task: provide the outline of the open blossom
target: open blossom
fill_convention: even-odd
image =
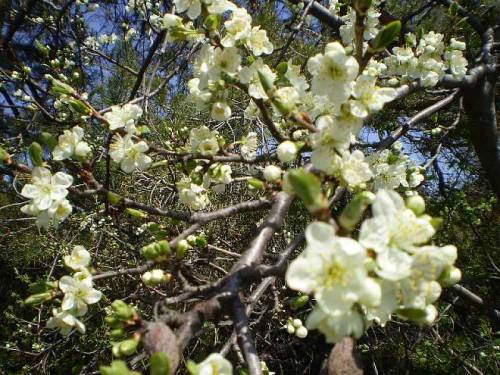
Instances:
[[[347,336],[352,336],[356,338],[361,337],[365,330],[365,321],[363,315],[356,309],[351,309],[344,313],[332,315],[324,310],[318,305],[313,309],[306,322],[306,326],[310,329],[317,329],[324,335],[327,342],[332,343],[338,342],[343,338]]]
[[[395,100],[397,92],[394,88],[383,88],[376,86],[376,82],[377,78],[375,76],[362,74],[357,78],[353,88],[352,94],[355,100],[351,102],[351,112],[356,116],[362,118],[366,118],[370,113],[378,111],[382,109],[385,103]]]
[[[351,82],[354,81],[358,73],[359,66],[355,58],[347,55],[342,45],[338,42],[328,43],[325,49],[325,53],[315,55],[308,60],[307,67],[309,71],[313,76],[312,81],[312,90],[316,95],[320,95],[326,96],[338,106],[342,103],[346,101],[351,93]]]
[[[233,368],[231,363],[221,355],[218,353],[212,353],[204,360],[198,364],[189,364],[188,367],[189,370],[192,375],[233,375]]]
[[[375,201],[372,206],[373,217],[364,221],[361,227],[359,239],[361,244],[377,253],[377,273],[380,277],[390,280],[400,280],[410,275],[413,260],[411,254],[415,252],[417,247],[426,243],[434,235],[435,231],[428,216],[418,216],[410,209],[406,208],[403,199],[395,192],[380,189],[377,193]]]
[[[68,192],[67,188],[73,183],[73,177],[63,172],[58,172],[52,175],[48,169],[43,167],[35,167],[32,172],[32,183],[24,186],[21,192],[21,196],[32,199],[30,203],[38,210],[45,210],[51,207],[53,203],[63,200],[67,196]]]
[[[82,322],[69,312],[59,309],[53,309],[52,312],[53,316],[47,321],[47,328],[58,328],[60,333],[64,336],[68,335],[73,329],[78,329],[76,330],[83,334],[85,333],[85,326]]]
[[[141,108],[137,105],[133,104],[126,104],[122,106],[113,106],[110,111],[104,114],[104,118],[108,121],[110,130],[113,130],[125,127],[128,132],[135,132],[135,124],[137,120],[141,117],[143,112]]]
[[[350,45],[354,43],[355,37],[355,28],[356,12],[353,8],[349,8],[348,13],[344,16],[341,17],[344,23],[339,29],[342,41],[345,45]],[[366,42],[377,36],[378,30],[380,13],[378,12],[372,7],[368,9],[368,10],[364,24],[364,29],[363,38]]]
[[[210,202],[207,193],[206,189],[202,186],[194,183],[189,179],[184,179],[177,183],[176,185],[179,195],[179,201],[189,207],[193,210],[201,210],[205,208]]]
[[[136,143],[131,139],[131,135],[127,135],[123,138],[120,134],[115,134],[113,143],[110,146],[110,155],[114,162],[120,163],[120,167],[124,172],[129,173],[137,169],[144,170],[148,168],[152,161],[152,159],[144,153],[150,148],[143,140]]]
[[[212,119],[216,120],[217,121],[224,121],[230,118],[231,116],[231,108],[227,103],[223,102],[217,102],[212,105],[211,115]]]
[[[189,139],[190,137],[191,152],[196,154],[197,152],[203,156],[212,156],[218,153],[220,147],[217,139],[218,131],[211,131],[207,126],[202,126],[198,128],[191,129]]]
[[[81,127],[76,126],[69,130],[65,130],[63,134],[59,136],[58,141],[58,145],[54,148],[53,152],[53,156],[54,160],[63,160],[68,159],[74,155],[80,157],[85,157],[91,150],[88,144],[83,141],[84,131]]]
[[[238,41],[243,41],[247,39],[250,35],[251,31],[251,23],[252,19],[245,8],[236,8],[232,13],[232,17],[224,23],[226,31],[226,35],[222,38],[221,42],[224,47],[231,47],[235,46]]]
[[[71,311],[72,315],[79,316],[85,315],[88,309],[87,305],[96,303],[103,297],[101,292],[93,288],[92,276],[85,271],[81,272],[78,272],[72,276],[63,276],[59,281],[59,289],[65,294],[61,305],[62,311]]]
[[[201,13],[201,0],[174,0],[174,5],[176,6],[176,10],[178,13],[182,13],[186,11],[187,11],[187,14],[190,19],[196,19]]]
[[[334,228],[328,224],[320,222],[313,222],[307,227],[306,232],[307,247],[301,255],[291,263],[287,271],[286,278],[287,284],[293,289],[306,293],[313,293],[318,303],[324,311],[334,315],[344,314],[351,310],[354,303],[359,302],[369,306],[379,304],[381,297],[380,287],[368,274],[366,266],[368,259],[366,251],[359,243],[352,239],[336,236]]]
[[[366,160],[369,164],[373,174],[372,188],[375,192],[380,189],[385,189],[390,190],[398,188],[399,186],[408,187],[409,185],[407,179],[407,172],[408,162],[406,157],[402,156],[399,157],[395,160],[390,160],[392,156],[390,150],[384,150],[379,153],[375,153],[368,156]]]
[[[355,187],[368,181],[369,181],[373,174],[372,173],[369,166],[365,161],[364,154],[360,150],[356,150],[351,153],[345,153],[342,157],[341,166],[341,177],[349,187]]]
[[[74,247],[70,255],[64,256],[64,261],[65,265],[76,271],[86,268],[89,264],[90,260],[90,253],[83,246],[79,245]]]
[[[251,31],[250,36],[246,44],[252,51],[255,56],[260,56],[263,54],[268,54],[272,53],[274,48],[272,43],[269,40],[267,36],[267,32],[258,26],[254,26]]]
[[[216,163],[211,165],[207,173],[204,174],[203,179],[203,186],[208,189],[211,184],[215,184],[212,189],[217,193],[223,193],[225,190],[225,185],[229,184],[233,181],[232,176],[232,170],[230,165],[224,164]]]
[[[63,199],[56,201],[52,201],[51,205],[48,209],[40,210],[34,203],[30,203],[22,207],[21,210],[25,214],[36,217],[36,222],[35,222],[38,227],[47,228],[52,224],[57,228],[58,224],[66,219],[72,211],[72,207],[70,203],[67,199]]]
[[[52,222],[56,226],[68,216],[72,212],[72,207],[66,197],[68,193],[68,188],[73,182],[73,177],[60,171],[53,175],[47,168],[39,167],[35,167],[32,172],[32,183],[24,186],[20,194],[31,199],[28,204],[22,207],[21,210],[25,214],[36,217],[36,225],[40,227],[48,228]]]

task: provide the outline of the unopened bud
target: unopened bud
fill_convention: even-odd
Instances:
[[[422,215],[425,211],[425,202],[423,198],[419,195],[414,195],[407,198],[406,203],[406,207],[413,211],[417,216]]]

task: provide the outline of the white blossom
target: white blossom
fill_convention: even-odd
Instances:
[[[88,144],[83,141],[84,131],[80,126],[76,126],[69,130],[65,130],[62,135],[59,136],[58,141],[58,145],[54,148],[53,152],[53,156],[54,160],[63,160],[68,159],[73,155],[84,158],[91,150]]]
[[[263,174],[266,181],[270,182],[274,182],[281,178],[282,170],[277,166],[273,165],[269,165],[264,168]]]
[[[113,142],[110,146],[110,156],[116,163],[120,163],[121,168],[125,173],[130,173],[137,169],[144,170],[148,168],[152,161],[151,157],[145,154],[149,149],[149,147],[145,141],[134,142],[130,134],[123,137],[117,133],[113,138]]]
[[[64,336],[66,336],[74,329],[78,329],[76,330],[83,334],[85,333],[85,325],[78,319],[69,312],[59,309],[52,309],[52,316],[47,322],[46,326],[51,329],[54,328],[58,328],[60,333]]]
[[[192,375],[233,375],[233,368],[231,363],[218,353],[212,353],[204,360],[200,363],[196,365],[189,366],[189,369]]]
[[[360,302],[370,306],[379,304],[381,297],[380,287],[369,275],[365,264],[368,260],[366,251],[359,243],[349,238],[337,237],[332,226],[321,222],[313,222],[306,229],[307,246],[303,253],[290,264],[286,274],[286,282],[290,288],[306,293],[312,293],[323,310],[334,315],[344,314],[350,311],[354,303]]]
[[[210,203],[207,194],[206,190],[203,186],[195,184],[189,179],[184,179],[176,184],[179,194],[179,198],[180,202],[188,206],[193,210],[202,210]]]
[[[78,272],[72,277],[67,275],[62,277],[59,281],[59,289],[65,294],[61,305],[62,311],[71,311],[73,315],[78,316],[85,315],[88,309],[88,304],[95,304],[101,299],[102,293],[92,287],[92,276],[86,273]]]
[[[307,67],[309,71],[313,76],[312,81],[312,91],[317,95],[322,95],[326,96],[334,103],[338,106],[349,98],[351,91],[351,82],[354,81],[358,73],[359,66],[355,58],[347,55],[342,45],[337,42],[333,42],[326,45],[325,54],[318,54],[308,60]]]
[[[135,132],[135,125],[137,120],[141,117],[143,112],[141,108],[137,105],[133,104],[126,104],[122,106],[115,106],[111,107],[111,111],[105,113],[104,118],[108,121],[110,130],[114,130],[125,127],[127,131],[131,133]]]
[[[73,249],[70,255],[63,256],[64,262],[66,266],[74,270],[74,271],[78,271],[85,268],[89,265],[90,261],[90,253],[86,250],[84,246],[78,245],[73,248]]]
[[[215,131],[211,131],[207,126],[203,126],[191,130],[189,138],[190,138],[191,152],[200,154],[203,156],[212,156],[218,153],[220,148],[217,138],[218,133]]]

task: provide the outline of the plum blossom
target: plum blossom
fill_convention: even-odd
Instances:
[[[47,322],[46,327],[51,329],[54,328],[58,328],[60,333],[64,336],[66,336],[74,329],[83,334],[85,333],[85,325],[77,318],[69,312],[59,309],[52,309],[52,316]]]
[[[121,169],[126,173],[130,173],[137,169],[144,170],[148,168],[152,161],[151,157],[145,154],[149,149],[149,147],[145,141],[133,142],[131,135],[122,136],[118,134],[116,134],[113,139],[114,140],[110,147],[110,156],[115,162],[120,164]]]
[[[115,130],[121,128],[125,128],[127,132],[131,133],[135,132],[135,126],[136,122],[142,115],[143,111],[138,105],[134,104],[126,104],[122,106],[115,106],[111,107],[111,111],[104,114],[104,118],[108,121],[110,130]]]
[[[78,157],[85,157],[91,150],[88,144],[83,141],[84,131],[81,127],[76,126],[69,130],[65,130],[62,135],[59,136],[58,141],[58,145],[54,148],[53,152],[53,156],[54,160],[63,160],[68,159],[74,155]]]
[[[343,46],[337,42],[333,42],[326,45],[325,54],[318,54],[312,57],[308,60],[307,67],[312,76],[312,91],[317,95],[326,96],[334,103],[338,106],[342,103],[346,101],[351,93],[351,82],[355,80],[358,73],[359,67],[358,63],[354,57],[347,54]]]
[[[84,269],[89,265],[90,259],[90,253],[86,250],[84,246],[78,245],[73,248],[73,249],[70,255],[64,256],[64,262],[66,266],[74,270],[74,271],[78,271]]]
[[[313,222],[306,229],[307,246],[303,253],[290,264],[286,274],[286,281],[290,288],[306,293],[313,293],[318,303],[324,311],[334,315],[341,315],[350,311],[354,303],[359,302],[369,306],[380,304],[381,293],[379,285],[369,275],[365,263],[369,260],[365,249],[353,239],[335,236],[335,231],[331,225],[320,222]]]
[[[70,311],[75,316],[81,316],[85,315],[88,309],[87,305],[96,303],[102,298],[102,293],[92,287],[93,283],[91,275],[84,271],[80,271],[72,276],[63,276],[59,281],[59,289],[65,294],[61,305],[62,311]]]

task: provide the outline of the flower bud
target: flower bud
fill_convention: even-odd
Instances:
[[[419,195],[413,195],[406,200],[406,207],[413,211],[417,216],[423,214],[425,211],[425,202],[423,198]]]
[[[139,342],[137,340],[133,339],[123,340],[119,345],[119,352],[120,356],[128,356],[134,353],[136,350]]]
[[[187,253],[187,252],[191,247],[188,242],[184,239],[179,241],[176,247],[177,254],[177,258],[180,259],[184,259]]]
[[[302,321],[299,319],[297,318],[292,320],[292,325],[296,328],[302,327],[303,325]]]
[[[24,303],[27,305],[38,305],[43,303],[43,302],[51,300],[53,297],[53,293],[51,292],[45,292],[47,293],[34,294],[25,299]]]
[[[196,245],[196,236],[194,235],[189,235],[186,239],[189,244],[189,245],[194,246]]]
[[[439,280],[440,284],[444,287],[448,287],[452,286],[456,284],[460,281],[462,275],[461,270],[456,267],[452,266],[447,266],[443,271],[439,278]]]
[[[288,323],[287,324],[286,329],[289,334],[294,334],[295,332],[295,327],[290,322]]]
[[[121,300],[116,300],[112,303],[112,307],[114,311],[115,316],[121,320],[125,321],[131,319],[134,315],[134,309],[125,302]]]
[[[293,310],[297,310],[297,309],[301,308],[307,304],[309,300],[309,297],[306,295],[300,295],[302,296],[295,297],[295,298],[291,300],[290,305]]]
[[[280,179],[282,171],[279,167],[272,165],[268,165],[270,166],[266,166],[263,172],[264,178],[269,182],[274,182]]]
[[[300,327],[299,326],[295,332],[295,334],[298,338],[302,339],[306,337],[308,333],[307,327],[301,326]]]
[[[290,162],[296,159],[298,151],[297,147],[294,142],[288,141],[284,141],[278,146],[277,151],[278,159],[283,162]]]

